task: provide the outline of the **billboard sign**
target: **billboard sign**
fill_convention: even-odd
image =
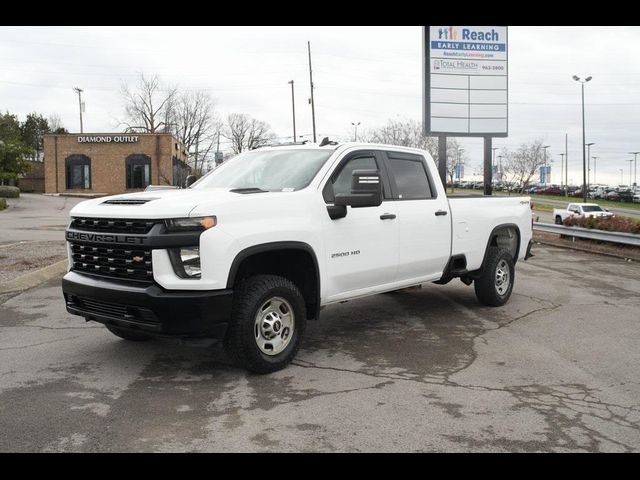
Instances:
[[[423,38],[424,125],[427,134],[455,136],[504,137],[508,136],[508,28],[504,26],[425,26]]]

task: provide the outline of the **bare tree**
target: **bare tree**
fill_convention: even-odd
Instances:
[[[371,143],[378,143],[416,148],[428,151],[434,159],[437,165],[439,161],[438,153],[438,141],[436,137],[428,136],[424,134],[422,123],[412,119],[407,119],[399,120],[391,118],[385,126],[364,133],[362,137],[363,141]],[[449,138],[447,141],[447,156],[446,169],[452,185],[458,161],[463,164],[465,159],[463,153],[458,158],[458,151],[461,145],[456,138]]]
[[[125,126],[125,131],[130,132],[152,133],[167,129],[167,121],[169,108],[172,104],[177,93],[177,87],[165,87],[161,82],[158,76],[147,77],[141,73],[137,84],[134,88],[125,83],[121,88],[121,94],[125,104],[125,119],[119,123]]]
[[[236,154],[259,147],[268,143],[274,136],[269,125],[265,122],[255,119],[246,114],[233,113],[228,115],[226,123],[222,130],[222,136],[230,140],[232,151]]]
[[[424,135],[423,128],[421,123],[412,119],[406,119],[402,120],[390,119],[386,125],[368,132],[361,136],[364,141],[372,143],[378,143],[410,147],[423,149],[429,151],[433,156],[437,155],[437,138]]]
[[[61,117],[58,113],[52,113],[48,118],[48,124],[50,129],[52,133],[68,133],[67,129],[64,126],[62,122]]]
[[[184,146],[189,154],[190,162],[193,166],[193,170],[196,175],[201,174],[211,152],[217,135],[221,128],[221,123],[215,109],[215,104],[208,92],[204,91],[194,91],[176,95],[169,103],[167,124],[172,125],[172,130]]]
[[[503,168],[506,178],[506,183],[512,186],[516,185],[522,190],[526,189],[533,178],[541,167],[545,165],[545,159],[542,139],[538,139],[530,143],[524,143],[519,147],[517,151],[512,152],[506,149],[502,149],[502,156],[507,160],[503,162]]]

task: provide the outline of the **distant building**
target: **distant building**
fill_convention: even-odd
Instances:
[[[44,136],[44,180],[46,193],[68,193],[75,192],[111,194],[142,190],[149,185],[182,185],[191,170],[186,164],[187,154],[185,147],[170,133],[156,133],[144,134],[140,133],[122,134],[82,133],[84,134],[50,134]]]

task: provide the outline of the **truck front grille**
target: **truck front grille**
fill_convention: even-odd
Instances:
[[[161,222],[157,220],[123,219],[101,218],[77,217],[73,217],[71,223],[70,228],[80,230],[115,233],[147,234],[155,224]]]
[[[87,245],[75,243],[70,243],[73,265],[71,270],[107,277],[148,282],[152,282],[153,278],[151,250],[135,248]]]
[[[149,308],[125,305],[72,295],[66,295],[67,306],[76,310],[83,314],[111,318],[127,322],[127,323],[143,325],[151,325],[160,323],[157,317]]]

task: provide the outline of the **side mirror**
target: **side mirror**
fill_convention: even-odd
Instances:
[[[184,188],[187,188],[193,184],[197,179],[195,175],[188,175],[186,178],[184,186]]]
[[[345,206],[349,205],[353,208],[357,208],[379,206],[382,202],[382,187],[380,173],[378,170],[366,170],[354,170],[352,174],[352,179],[351,194],[347,195],[343,194],[339,194],[335,196],[334,204],[338,206]]]

